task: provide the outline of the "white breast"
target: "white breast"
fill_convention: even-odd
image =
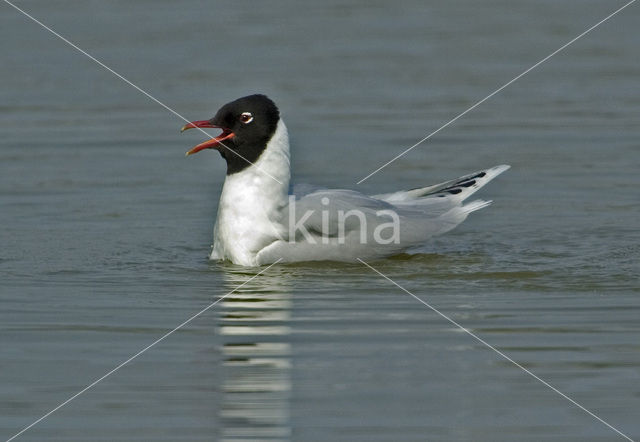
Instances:
[[[283,121],[279,120],[276,131],[257,161],[246,169],[226,177],[219,203],[216,224],[214,230],[214,244],[210,259],[228,259],[237,264],[248,266],[257,265],[256,253],[269,244],[281,238],[285,228],[279,223],[281,211],[287,204],[287,194],[290,177],[290,164],[288,134]]]

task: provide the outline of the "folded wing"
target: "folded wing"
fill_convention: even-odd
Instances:
[[[347,261],[388,256],[422,244],[431,237],[449,231],[465,220],[468,214],[489,205],[491,201],[475,200],[463,205],[465,200],[510,166],[500,165],[436,185],[392,193],[369,196],[353,190],[299,188],[294,190],[296,196],[283,211],[283,218],[278,222],[284,226],[284,237],[266,247],[259,254],[259,258],[264,264],[282,257],[285,261],[308,260],[338,260]]]

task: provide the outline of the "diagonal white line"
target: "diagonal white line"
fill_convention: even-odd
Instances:
[[[516,366],[561,396],[614,431],[629,441],[634,442],[630,437],[626,435],[580,404],[526,368],[484,340],[443,313],[397,283],[358,257],[358,261],[403,291],[411,296],[424,305],[472,337],[479,342],[492,350],[502,357]]]
[[[153,96],[111,68],[52,29],[31,15],[8,0],[2,0],[6,3],[60,39],[114,75],[140,92],[167,110],[186,122],[189,123],[190,121],[176,111]],[[220,142],[220,144],[243,160],[259,169],[263,173],[279,183],[283,183],[264,170],[257,166],[237,152]],[[201,128],[196,128],[210,138],[212,137]]]
[[[236,291],[271,268],[282,260],[282,257],[276,261],[256,274],[197,313],[138,352],[75,394],[66,400],[8,439],[6,442],[10,442],[64,406],[106,378],[144,353],[148,350],[168,337],[172,334],[186,325],[210,309],[222,300]]]
[[[627,3],[604,18],[562,46],[527,69],[517,76],[494,91],[434,131],[381,166],[357,182],[357,184],[360,184],[390,164],[406,154],[413,149],[439,132],[456,121],[463,116],[513,83],[573,43],[584,36],[603,23],[611,18],[636,1],[632,0]]]

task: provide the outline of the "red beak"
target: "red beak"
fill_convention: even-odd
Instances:
[[[200,120],[188,123],[181,128],[181,132],[194,128],[218,128],[224,131],[217,137],[216,137],[197,145],[187,152],[186,153],[186,157],[207,148],[218,148],[222,143],[222,142],[235,136],[233,132],[228,129],[214,125],[208,120]]]

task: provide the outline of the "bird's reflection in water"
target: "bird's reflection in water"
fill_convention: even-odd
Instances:
[[[290,438],[289,411],[289,401],[291,387],[289,325],[291,303],[289,282],[290,276],[284,271],[274,267],[246,284],[219,302],[219,330],[224,374],[222,390],[223,403],[220,408],[219,422],[222,426],[219,435],[221,440],[286,440]],[[236,267],[224,266],[227,293],[256,274]]]

